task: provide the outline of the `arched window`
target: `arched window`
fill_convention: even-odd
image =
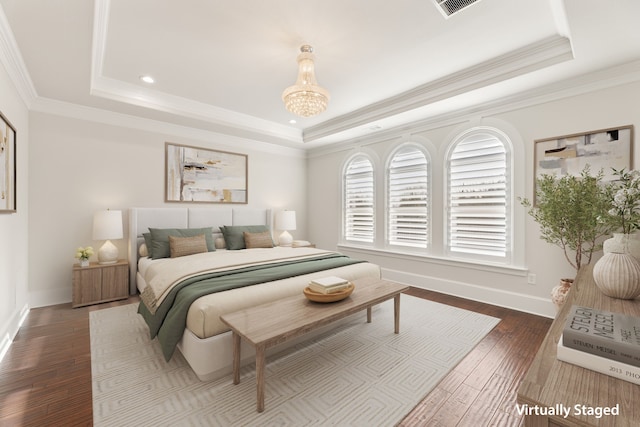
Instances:
[[[492,128],[472,129],[453,142],[449,150],[447,160],[447,211],[448,215],[447,234],[448,251],[454,255],[506,262],[510,261],[512,251],[511,234],[512,187],[511,146],[510,142],[504,134]]]
[[[429,195],[429,164],[424,151],[416,144],[407,144],[398,148],[392,155],[387,167],[387,244],[394,246],[400,246],[418,248],[427,248],[430,238]]]
[[[372,163],[366,155],[356,155],[347,164],[344,170],[343,181],[343,187],[344,191],[343,200],[344,206],[343,213],[344,217],[343,232],[344,239],[348,241],[368,243],[373,243],[375,236],[375,219],[374,215],[375,209],[374,172]]]

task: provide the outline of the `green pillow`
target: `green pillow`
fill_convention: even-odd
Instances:
[[[224,237],[227,249],[232,250],[246,249],[244,237],[244,232],[253,233],[258,233],[268,231],[270,231],[267,225],[248,225],[244,226],[221,226],[220,229]]]
[[[145,244],[147,247],[148,256],[151,258],[152,256],[152,249],[153,243],[150,232],[148,233],[144,233],[142,234],[145,242]]]
[[[169,236],[180,237],[191,237],[203,234],[204,233],[208,251],[215,251],[215,245],[211,227],[207,227],[203,228],[177,229],[163,229],[149,228],[152,244],[148,249],[152,259],[169,258],[171,253],[170,251]]]

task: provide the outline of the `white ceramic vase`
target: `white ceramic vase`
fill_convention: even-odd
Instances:
[[[614,233],[612,238],[605,240],[603,244],[603,251],[605,254],[613,252],[620,253],[629,253],[640,261],[640,240],[637,234]]]
[[[80,262],[80,266],[83,267],[88,267],[90,265],[90,261],[87,259],[81,259]]]
[[[630,254],[626,253],[609,252],[605,254],[595,264],[593,270],[593,276],[597,286],[602,293],[613,298],[626,299],[633,299],[640,295],[640,262]]]

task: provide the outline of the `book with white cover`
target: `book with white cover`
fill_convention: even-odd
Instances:
[[[311,280],[310,284],[311,284],[326,288],[349,283],[348,280],[335,276],[329,276],[312,280]]]
[[[588,369],[613,377],[637,384],[640,384],[640,367],[635,366],[604,357],[599,356],[586,352],[567,347],[563,345],[563,336],[561,336],[557,346],[557,359],[569,363]]]
[[[329,294],[338,292],[342,291],[352,285],[349,283],[344,283],[346,284],[342,284],[329,287],[323,287],[313,284],[309,284],[309,289],[314,292],[324,294]]]

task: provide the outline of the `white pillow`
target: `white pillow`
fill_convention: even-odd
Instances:
[[[138,252],[140,257],[147,257],[149,256],[148,249],[145,243],[142,243],[139,248]]]
[[[225,249],[226,247],[226,243],[223,237],[219,237],[215,239],[215,248],[218,249]]]

